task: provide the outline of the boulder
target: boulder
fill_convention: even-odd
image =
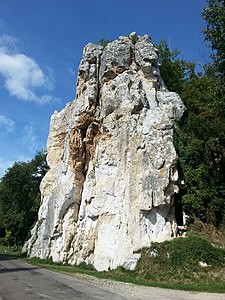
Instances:
[[[177,226],[174,209],[174,194],[179,192],[177,162],[178,158],[173,143],[174,122],[180,119],[186,108],[178,94],[168,91],[160,75],[157,50],[148,35],[141,37],[132,32],[128,37],[122,36],[118,40],[108,43],[105,48],[99,45],[89,44],[84,48],[83,55],[79,68],[76,91],[76,99],[59,112],[55,112],[51,118],[49,135],[47,145],[47,161],[50,169],[42,180],[41,187],[42,200],[38,215],[38,220],[31,232],[31,236],[24,247],[30,257],[50,258],[54,261],[68,263],[73,265],[83,262],[91,264],[99,271],[114,269],[120,266],[133,270],[140,255],[136,252],[152,242],[160,242],[174,238],[177,232]]]

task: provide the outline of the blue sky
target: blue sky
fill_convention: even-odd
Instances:
[[[133,31],[140,35],[149,34],[152,38],[154,43],[158,43],[162,40],[166,40],[172,49],[177,48],[181,51],[181,58],[203,64],[208,60],[208,49],[204,42],[204,38],[201,32],[205,25],[201,17],[202,8],[207,5],[206,1],[200,0],[51,0],[0,0],[0,177],[4,174],[5,170],[16,161],[25,161],[33,158],[37,150],[45,148],[49,127],[50,116],[56,110],[61,110],[67,102],[72,101],[75,97],[75,88],[76,76],[83,48],[88,42],[98,43],[100,38],[116,39],[119,35],[127,35]]]

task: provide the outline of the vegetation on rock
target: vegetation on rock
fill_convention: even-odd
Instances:
[[[101,38],[99,41],[99,45],[101,45],[104,49],[111,41],[112,43],[112,40],[104,38]]]

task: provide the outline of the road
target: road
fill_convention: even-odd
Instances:
[[[79,299],[83,300],[106,299],[125,300],[126,298],[101,288],[99,288],[87,282],[67,276],[30,265],[18,260],[0,254],[0,300],[25,300],[48,299],[52,299],[56,300],[62,299],[70,300]]]
[[[225,300],[225,295],[179,291],[164,289],[137,286],[129,284],[120,283],[95,279],[88,277],[77,278],[54,272],[30,265],[19,260],[0,254],[0,300],[26,300],[49,299],[59,300],[63,299],[70,300],[93,300],[97,299],[118,300],[184,300],[188,299],[195,300]]]

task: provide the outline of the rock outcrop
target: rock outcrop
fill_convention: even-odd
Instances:
[[[177,94],[168,91],[160,76],[157,51],[148,35],[139,38],[134,32],[128,37],[123,36],[104,47],[90,43],[84,48],[82,60],[79,67],[76,94],[76,99],[60,112],[55,112],[51,119],[47,148],[47,161],[50,169],[41,183],[42,200],[36,225],[31,232],[31,237],[24,247],[30,257],[51,258],[55,261],[76,264],[83,262],[94,265],[97,270],[106,270],[123,266],[128,269],[133,269],[139,257],[137,252],[140,248],[149,246],[152,241],[163,241],[173,238],[176,234],[177,226],[174,211],[174,194],[179,192],[178,183],[177,156],[173,143],[173,123],[182,116],[185,109],[183,102]]]

